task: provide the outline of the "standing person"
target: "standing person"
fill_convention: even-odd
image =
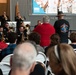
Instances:
[[[38,20],[37,23],[38,24],[34,26],[36,27],[34,27],[35,29],[38,25],[42,25],[42,24],[41,20]]]
[[[61,41],[61,43],[68,43],[68,38],[69,26],[70,28],[69,22],[64,19],[64,15],[62,11],[59,11],[57,16],[58,18],[59,19],[55,22],[54,27],[56,31],[56,33],[58,33],[60,37]]]
[[[33,31],[38,32],[40,35],[41,36],[40,41],[40,45],[43,47],[49,46],[50,42],[50,36],[55,33],[55,30],[53,26],[49,23],[50,21],[49,17],[48,16],[44,16],[43,19],[43,24],[36,27]]]
[[[8,21],[10,21],[9,17],[5,14],[7,13],[5,11],[1,17],[1,26],[5,26],[3,25]]]
[[[31,71],[32,73],[33,70],[35,65],[35,61],[37,53],[36,49],[35,44],[31,43],[33,42],[26,41],[26,42],[19,44],[15,49],[13,53],[12,59],[10,60],[12,60],[11,65],[11,74],[9,75],[29,75]]]
[[[25,19],[21,16],[20,12],[18,12],[16,18],[15,16],[15,21],[17,21],[17,31],[18,29],[20,26],[20,25],[24,20]]]
[[[0,55],[2,59],[6,56],[13,53],[15,47],[16,47],[17,35],[15,32],[11,32],[7,34],[9,35],[8,36],[9,46],[8,44],[7,48],[3,49],[0,53]]]

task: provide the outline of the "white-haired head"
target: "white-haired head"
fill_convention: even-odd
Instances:
[[[31,42],[27,41],[23,43],[18,45],[15,49],[13,53],[12,60],[12,69],[14,69],[14,70],[18,68],[19,69],[24,70],[28,70],[35,61],[37,53],[35,46],[31,43]]]
[[[49,23],[50,21],[50,20],[49,16],[45,15],[43,18],[43,23]]]

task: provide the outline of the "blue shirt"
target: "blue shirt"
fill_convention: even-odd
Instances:
[[[12,54],[16,46],[16,44],[9,44],[8,47],[1,51],[0,55],[2,55],[0,57],[2,58],[6,56],[7,55]]]

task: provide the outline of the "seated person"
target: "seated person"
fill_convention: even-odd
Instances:
[[[25,28],[27,31],[27,38],[30,33],[30,25],[28,24],[27,23]]]
[[[3,28],[4,27],[0,26],[0,38],[2,38],[1,41],[5,41],[4,32],[3,33]]]
[[[27,31],[24,26],[20,26],[19,29],[19,31],[17,33],[18,37],[17,40],[17,44],[18,44],[26,40],[27,38]]]
[[[71,44],[70,44],[76,52],[76,32],[72,32],[70,35]]]
[[[8,41],[7,37],[9,32],[11,32],[10,29],[10,27],[8,23],[6,22],[4,25],[3,30],[5,41],[8,42]]]
[[[36,43],[38,52],[39,52],[39,51],[44,53],[44,51],[43,47],[40,46],[40,36],[37,32],[33,32],[29,34],[28,38],[30,41],[34,41]]]
[[[0,26],[0,37],[2,37],[3,32],[3,28],[4,27]]]
[[[50,37],[51,43],[48,47],[45,48],[45,53],[47,56],[47,50],[51,47],[56,45],[60,43],[60,38],[58,34],[56,33],[54,34]]]
[[[54,47],[49,48],[48,52],[49,62],[49,66],[51,67],[52,71],[55,75],[76,75],[76,55],[73,49],[69,44],[61,43],[61,44],[53,46]]]
[[[0,50],[7,48],[8,44],[6,44],[6,41],[5,43],[3,39],[0,35]]]
[[[8,39],[10,44],[9,44],[7,48],[3,49],[0,54],[2,59],[7,55],[10,54],[12,54],[15,47],[16,47],[17,35],[16,33],[12,32],[11,31],[8,35]]]
[[[29,75],[34,69],[36,61],[35,63],[35,61],[37,54],[37,52],[36,47],[34,43],[29,41],[26,41],[18,45],[17,46],[14,51],[13,54],[12,58],[10,59],[12,60],[11,63],[11,68],[10,75]]]
[[[7,33],[9,32],[10,28],[8,23],[6,22],[4,25],[3,29],[4,33],[8,34]]]

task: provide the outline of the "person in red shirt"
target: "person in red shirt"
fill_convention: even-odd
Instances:
[[[5,40],[3,32],[3,28],[4,27],[0,26],[0,50],[5,49],[8,45],[3,41]]]
[[[36,27],[33,31],[38,32],[39,33],[41,37],[40,42],[41,40],[40,44],[42,47],[46,47],[49,46],[49,45],[51,41],[50,40],[50,36],[53,34],[55,34],[55,30],[52,24],[48,23],[50,22],[50,20],[48,16],[44,16],[43,19],[43,24]]]

